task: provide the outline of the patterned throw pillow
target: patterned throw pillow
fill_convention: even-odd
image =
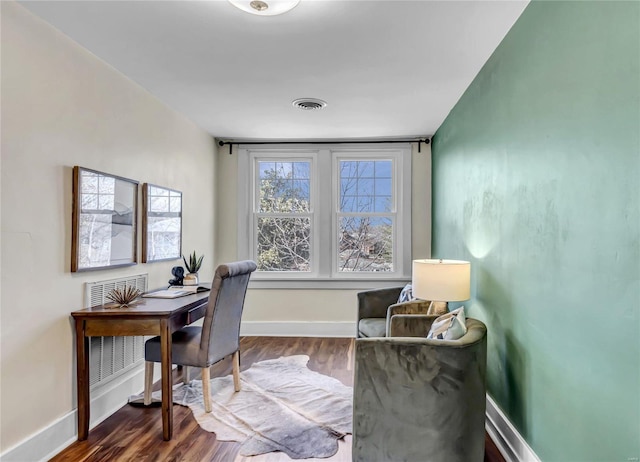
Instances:
[[[428,339],[452,340],[456,340],[462,337],[467,332],[466,323],[466,319],[463,306],[453,311],[445,314],[435,319],[427,336]]]
[[[407,284],[402,290],[399,296],[397,303],[402,303],[410,301],[415,299],[413,296],[412,288],[412,284]]]

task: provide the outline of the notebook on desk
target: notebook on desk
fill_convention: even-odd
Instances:
[[[150,292],[142,295],[142,297],[151,298],[166,298],[171,299],[189,295],[202,292],[211,290],[207,287],[201,286],[172,286],[167,289]]]
[[[171,299],[189,295],[192,295],[194,292],[183,290],[178,290],[166,289],[164,290],[160,290],[147,293],[143,294],[142,297],[147,298],[162,298]]]
[[[208,291],[210,290],[210,288],[202,285],[194,285],[192,286],[171,286],[166,290],[173,291],[187,291],[190,293],[198,293]]]

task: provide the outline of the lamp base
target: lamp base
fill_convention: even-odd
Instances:
[[[448,302],[432,301],[431,302],[427,312],[427,315],[436,316],[443,315],[441,314],[446,314],[448,311]]]

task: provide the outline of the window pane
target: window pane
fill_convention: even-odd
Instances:
[[[375,184],[375,195],[380,196],[390,196],[392,192],[392,183],[391,179],[377,179],[376,177]]]
[[[364,212],[373,212],[374,210],[374,197],[372,196],[358,196],[357,201],[357,210],[355,211]]]
[[[281,178],[291,178],[292,176],[293,167],[293,163],[291,162],[276,162],[276,171],[277,175]]]
[[[309,186],[310,181],[308,180],[293,180],[294,196],[301,200],[304,200],[308,202],[310,193],[309,194],[310,184]]]
[[[375,161],[375,174],[376,178],[392,178],[392,160],[385,160],[383,161]]]
[[[390,196],[376,196],[375,201],[374,212],[392,212],[392,204]]]
[[[357,173],[358,161],[340,161],[340,174],[341,178],[357,178]]]
[[[258,234],[257,255],[259,271],[273,271],[280,272],[285,271],[306,272],[310,271],[310,249],[311,227],[310,218],[268,218],[260,217],[258,221]]]
[[[299,179],[310,179],[310,162],[294,162],[293,167],[293,174],[294,178]]]
[[[359,161],[358,164],[358,176],[361,178],[370,178],[374,177],[374,162],[372,161]]]
[[[354,178],[341,178],[340,182],[341,182],[340,196],[347,195],[355,195],[357,187],[357,180]]]
[[[357,210],[357,196],[343,196],[341,199],[340,210],[344,212],[356,212]]]
[[[271,176],[275,170],[275,162],[260,162],[258,163],[259,167],[259,170],[260,178],[267,178]]]
[[[368,161],[340,161],[340,205],[339,211],[344,212],[386,212],[392,210],[391,204],[393,199],[393,184],[391,176],[392,170],[392,160],[376,161]],[[379,195],[383,199],[378,199]]]
[[[393,272],[392,238],[393,234],[392,217],[341,217],[339,222],[338,237],[339,243],[338,272]]]
[[[259,212],[267,213],[271,212],[278,213],[306,212],[310,210],[310,179],[294,179],[294,170],[304,176],[309,176],[310,162],[258,162],[258,168],[260,173],[259,196]]]
[[[374,180],[369,178],[359,178],[357,181],[357,194],[361,196],[364,195],[374,195]]]

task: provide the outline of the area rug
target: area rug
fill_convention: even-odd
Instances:
[[[293,459],[332,457],[337,451],[339,439],[352,432],[352,388],[344,385],[338,380],[310,370],[307,366],[309,358],[306,354],[256,362],[246,371],[241,372],[241,392],[234,393],[232,376],[210,379],[212,413],[205,413],[202,394],[202,381],[194,380],[188,385],[175,385],[173,393],[173,403],[189,407],[200,426],[205,430],[215,433],[218,440],[241,442],[240,455],[245,456],[257,455],[280,450]],[[155,400],[161,399],[160,392],[154,392]]]

